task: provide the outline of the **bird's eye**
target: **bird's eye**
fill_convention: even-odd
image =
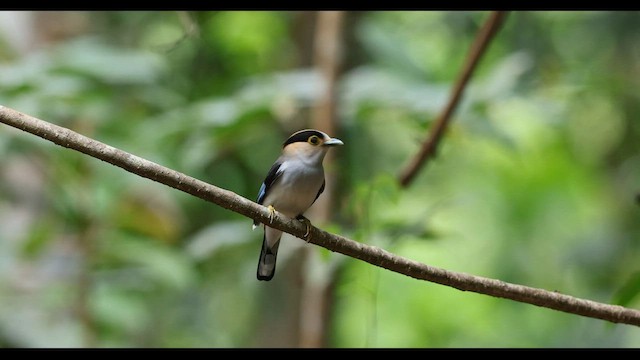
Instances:
[[[320,142],[319,136],[313,135],[309,137],[308,142],[309,144],[314,145],[318,145]]]

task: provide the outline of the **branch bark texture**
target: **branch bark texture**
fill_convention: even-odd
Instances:
[[[469,55],[452,91],[450,98],[445,108],[431,127],[428,137],[424,142],[416,155],[402,172],[399,177],[399,181],[402,187],[408,187],[421,169],[429,159],[435,156],[438,145],[452,117],[452,115],[460,101],[464,90],[474,71],[479,61],[496,33],[504,21],[507,13],[503,11],[494,11],[478,33],[470,49]]]
[[[312,226],[308,240],[319,246],[416,279],[429,281],[459,289],[531,304],[556,310],[618,323],[640,326],[640,310],[611,305],[574,297],[556,292],[504,282],[499,280],[445,270],[395,255],[383,249],[354,241],[340,235],[332,234]],[[0,122],[40,137],[61,146],[75,150],[104,161],[138,175],[155,181],[195,196],[245,216],[265,223],[269,222],[269,212],[267,208],[225,189],[220,188],[92,139],[65,128],[41,120],[0,105]],[[306,226],[301,222],[276,213],[270,226],[291,234],[305,240]]]

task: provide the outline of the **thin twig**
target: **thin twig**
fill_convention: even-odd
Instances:
[[[556,310],[617,323],[622,323],[640,326],[640,310],[611,305],[578,298],[552,291],[508,283],[499,280],[445,270],[395,255],[383,249],[351,240],[342,236],[329,233],[312,226],[307,241],[328,249],[410,277],[449,286],[464,291],[469,291],[531,304]],[[222,189],[87,137],[67,129],[27,115],[0,105],[0,122],[48,140],[58,145],[75,150],[107,162],[130,172],[182,191],[250,218],[265,223],[270,222],[270,213],[267,208],[227,190]],[[276,212],[269,226],[303,239],[307,229],[303,223],[297,220],[288,218]]]
[[[480,59],[499,28],[504,21],[507,13],[503,11],[494,11],[478,33],[470,49],[469,55],[461,73],[454,87],[448,103],[432,126],[428,137],[422,145],[419,151],[406,168],[401,173],[399,177],[399,181],[402,187],[408,187],[411,183],[417,174],[427,161],[436,154],[438,145],[462,96],[462,94]]]

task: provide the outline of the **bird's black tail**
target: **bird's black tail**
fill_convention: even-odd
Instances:
[[[263,237],[263,241],[262,248],[260,255],[259,260],[257,271],[257,280],[268,281],[273,278],[275,272],[277,253],[278,249],[281,235],[278,235],[278,238],[274,245],[269,246],[267,240],[267,229],[265,226],[265,233]]]

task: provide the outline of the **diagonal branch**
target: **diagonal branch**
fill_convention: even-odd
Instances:
[[[474,42],[471,47],[469,56],[455,85],[448,103],[438,118],[431,127],[431,131],[417,154],[399,176],[399,181],[402,187],[408,187],[411,183],[421,168],[425,165],[426,161],[436,154],[437,147],[451,119],[452,115],[460,100],[463,92],[477,65],[481,57],[506,17],[507,13],[503,11],[494,11],[478,33]]]
[[[622,323],[640,326],[640,310],[595,302],[541,289],[508,283],[498,280],[441,269],[395,255],[383,249],[354,241],[339,235],[329,233],[315,227],[311,227],[309,242],[343,254],[404,275],[452,287],[464,291],[469,291],[531,304],[556,310],[617,323]],[[84,136],[65,128],[49,123],[0,105],[0,122],[48,140],[58,145],[75,150],[104,161],[138,175],[177,189],[245,216],[265,223],[269,222],[269,212],[267,208],[227,190],[222,189],[160,165]],[[270,226],[303,239],[307,227],[301,222],[276,213]]]

